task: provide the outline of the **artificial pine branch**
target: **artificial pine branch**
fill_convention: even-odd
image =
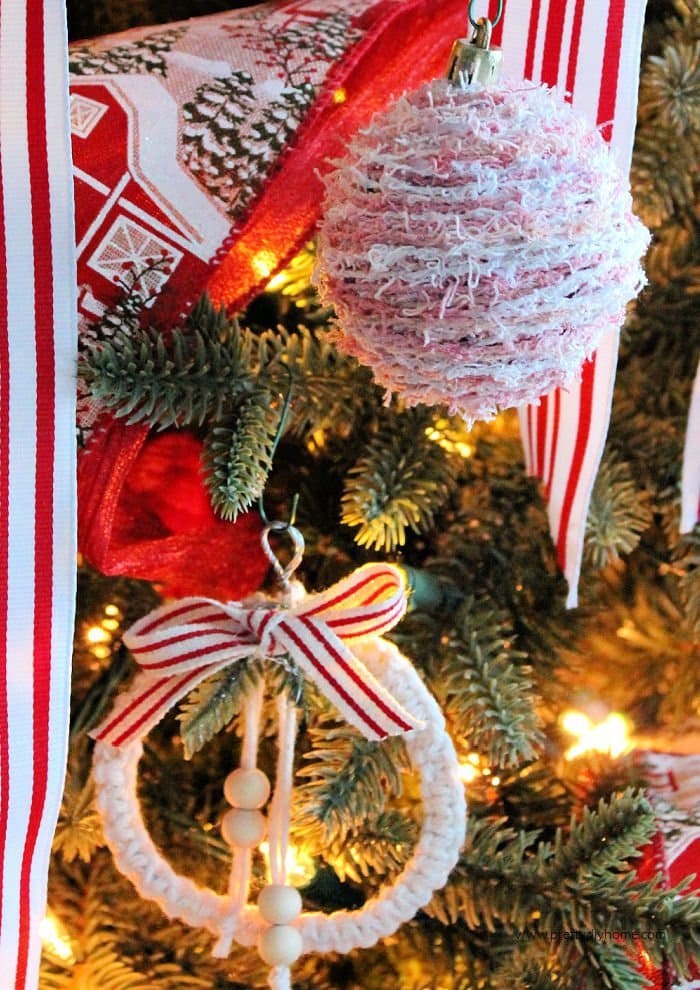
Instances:
[[[433,523],[436,513],[448,498],[455,476],[455,469],[449,456],[426,433],[431,423],[431,414],[426,408],[399,413],[389,409],[377,434],[370,442],[358,462],[349,470],[342,499],[343,523],[359,530],[355,538],[361,546],[389,551],[405,544],[407,529],[424,534]]]
[[[634,956],[627,946],[616,943],[611,935],[606,939],[587,938],[573,940],[571,944],[565,940],[558,948],[557,954],[562,968],[567,973],[573,989],[591,985],[609,990],[647,990],[648,984],[646,977],[639,965],[639,958]]]
[[[606,572],[598,590],[600,595],[607,600],[607,608],[592,614],[585,630],[585,652],[581,658],[569,657],[569,683],[579,683],[582,673],[612,708],[625,712],[639,725],[680,725],[697,714],[694,701],[700,688],[700,674],[696,660],[698,649],[692,626],[685,618],[677,585],[679,579],[663,558],[644,560],[639,549],[632,557],[629,568],[618,572]]]
[[[95,851],[105,843],[99,815],[94,804],[94,785],[92,777],[85,767],[85,742],[81,747],[73,746],[69,755],[69,760],[61,807],[52,845],[53,852],[59,855],[67,864],[78,858],[88,863]]]
[[[629,861],[637,855],[640,846],[652,836],[654,828],[652,807],[646,801],[633,792],[629,791],[611,801],[601,799],[595,809],[584,807],[580,819],[572,821],[567,835],[562,829],[558,829],[553,843],[544,842],[538,846],[537,855],[541,863],[553,864],[561,876],[583,873],[588,877],[627,870]]]
[[[333,714],[327,711],[309,731],[310,750],[306,755],[306,762],[297,773],[303,782],[295,791],[295,829],[302,830],[309,841],[321,850],[328,841],[336,837],[342,839],[350,828],[358,828],[369,815],[375,816],[383,810],[389,797],[401,792],[401,770],[407,767],[407,758],[400,739],[393,738],[380,743],[364,739],[350,726],[336,722]]]
[[[60,888],[64,899],[54,907],[70,937],[76,963],[70,968],[53,961],[46,952],[42,967],[42,983],[57,990],[81,990],[87,986],[107,990],[149,990],[150,986],[147,975],[131,965],[129,960],[118,949],[118,922],[113,913],[113,904],[118,902],[122,879],[115,880],[109,861],[104,854],[99,854],[91,865],[64,865],[58,869],[64,882]]]
[[[294,334],[290,334],[278,327],[278,337],[283,343],[283,350],[278,359],[290,369],[293,383],[291,413],[289,420],[289,432],[299,437],[319,431],[346,435],[372,411],[381,408],[382,391],[373,381],[370,370],[359,366],[354,360],[343,355],[332,345],[324,332],[312,333],[306,326],[299,326]]]
[[[633,158],[632,174],[636,205],[643,219],[654,228],[674,220],[674,214],[692,214],[697,198],[697,171],[694,166],[700,147],[700,19],[695,11],[689,10],[680,17],[666,21],[661,54],[651,56],[643,63],[638,113],[639,127]]]
[[[185,758],[189,759],[202,748],[241,711],[246,694],[259,683],[262,671],[258,662],[238,661],[222,671],[209,677],[196,688],[180,706],[178,717],[185,751]]]
[[[245,511],[261,497],[271,468],[275,437],[279,424],[279,406],[267,390],[256,388],[243,398],[234,412],[214,426],[205,438],[203,461],[206,472],[205,479],[213,507],[223,519],[235,521],[239,513]]]
[[[81,365],[81,373],[96,400],[129,423],[146,422],[159,428],[177,425],[201,425],[211,416],[217,418],[254,388],[249,372],[251,340],[247,335],[234,331],[223,341],[216,335],[196,329],[186,333],[178,328],[173,329],[168,343],[156,328],[148,327],[136,335],[120,330],[112,338],[90,352]]]
[[[341,836],[337,834],[324,850],[325,858],[330,862],[341,881],[350,880],[360,884],[372,879],[377,886],[389,883],[404,868],[415,843],[416,825],[410,818],[396,809],[387,809],[378,814],[371,813],[363,819],[359,825]]]
[[[635,884],[625,860],[648,841],[654,830],[653,815],[647,801],[640,795],[628,792],[599,804],[596,814],[590,814],[574,824],[567,833],[557,829],[554,841],[542,841],[538,831],[509,829],[503,821],[473,820],[462,857],[450,883],[459,892],[450,914],[441,894],[435,896],[433,906],[451,922],[462,915],[469,925],[493,927],[497,922],[515,933],[531,930],[534,911],[540,931],[599,927],[603,919],[609,927],[631,929],[651,903],[656,908],[666,893]],[[630,903],[630,886],[640,895],[634,903]],[[565,885],[571,899],[562,901],[560,894]]]
[[[559,830],[553,842],[541,842],[536,832],[517,832],[493,821],[473,821],[462,857],[444,892],[434,895],[430,910],[449,924],[461,917],[472,926],[502,927],[511,933],[598,930],[638,931],[661,930],[664,938],[650,947],[657,954],[667,952],[681,973],[687,969],[688,958],[700,938],[700,904],[693,898],[678,898],[678,890],[665,890],[654,881],[641,884],[626,863],[631,851],[639,850],[650,838],[655,828],[652,810],[642,796],[629,792],[598,805],[596,814],[590,813],[572,826],[567,837]],[[613,967],[615,953],[607,953],[607,963]]]
[[[538,943],[525,942],[521,943],[516,942],[506,959],[494,972],[490,981],[489,990],[579,990],[581,983],[562,967],[557,954],[546,940],[542,940]]]
[[[458,625],[443,648],[441,661],[435,674],[450,717],[455,725],[466,728],[469,747],[485,755],[491,766],[500,768],[532,761],[543,742],[536,706],[537,701],[529,669],[524,663],[525,655],[512,648],[512,634],[502,617],[489,610],[487,603],[478,603],[470,597],[460,609]]]
[[[587,516],[585,554],[592,567],[599,569],[618,559],[623,554],[630,554],[637,547],[641,535],[651,524],[653,518],[649,492],[637,489],[630,465],[614,460],[608,455],[601,464],[595,483]]]

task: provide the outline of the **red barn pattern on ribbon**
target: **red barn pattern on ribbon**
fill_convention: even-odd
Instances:
[[[695,875],[688,890],[700,895],[700,774],[700,755],[696,752],[675,753],[652,751],[640,751],[636,757],[649,783],[649,795],[655,807],[659,824],[659,831],[654,841],[646,851],[640,874],[640,879],[649,879],[659,872],[663,875],[669,887],[676,885]],[[676,982],[670,965],[666,962],[660,969],[648,964],[643,970],[654,990],[700,990],[700,970],[694,965],[689,979]],[[689,743],[696,751],[699,741],[696,736],[682,742],[687,748]]]
[[[503,18],[493,38],[504,50],[504,76],[526,78],[558,88],[588,120],[598,126],[616,150],[622,168],[629,169],[636,116],[636,104],[645,0],[614,0],[602,6],[597,0],[534,0],[528,5],[505,0]],[[618,334],[609,332],[591,360],[585,364],[579,382],[544,396],[539,405],[522,408],[520,416],[527,471],[542,480],[557,560],[569,584],[568,606],[576,606],[587,512],[608,429],[617,359]]]
[[[328,159],[341,151],[344,138],[403,85],[414,85],[442,71],[453,36],[463,29],[464,5],[456,0],[447,0],[437,20],[428,0],[298,0],[271,3],[156,28],[139,29],[76,45],[71,50],[71,117],[74,159],[81,337],[88,338],[93,324],[134,279],[159,323],[179,318],[207,286],[214,299],[236,309],[245,303],[308,240],[318,215],[321,186],[315,170],[329,167]],[[83,395],[79,404],[80,424],[87,435],[97,412]]]
[[[68,109],[65,10],[60,0],[2,0],[0,7],[0,356],[0,714],[0,970],[3,989],[28,990],[37,986],[40,950],[39,927],[45,911],[48,862],[62,792],[67,743],[75,581],[75,273]]]

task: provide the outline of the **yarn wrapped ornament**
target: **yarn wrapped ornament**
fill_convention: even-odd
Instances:
[[[473,83],[464,88],[444,79],[426,83],[374,116],[326,178],[316,278],[323,301],[334,304],[338,316],[337,347],[373,369],[377,381],[409,404],[445,404],[468,421],[491,419],[500,409],[538,401],[542,395],[573,380],[608,328],[620,329],[627,304],[645,284],[640,259],[648,245],[648,232],[632,213],[629,184],[602,137],[550,88],[526,82]]]
[[[271,990],[288,990],[291,984],[290,967],[301,954],[314,951],[343,953],[390,935],[427,903],[455,866],[465,834],[465,801],[457,757],[438,706],[407,658],[379,635],[400,620],[407,603],[401,572],[389,565],[369,563],[322,593],[306,595],[300,583],[291,583],[280,600],[260,595],[244,603],[189,598],[164,605],[137,622],[123,637],[142,670],[95,734],[94,770],[97,806],[101,812],[105,837],[118,866],[143,895],[157,902],[167,915],[209,930],[216,938],[213,955],[227,957],[233,941],[256,948],[268,966]],[[272,787],[256,763],[264,684],[248,689],[242,711],[243,735],[240,764],[224,781],[224,796],[232,807],[222,817],[221,832],[233,855],[227,894],[199,887],[189,878],[176,874],[156,848],[143,821],[137,798],[137,775],[143,739],[174,703],[210,674],[248,658],[295,665],[357,730],[372,741],[403,734],[410,762],[419,775],[424,810],[417,844],[402,873],[356,911],[304,912],[300,894],[288,881],[286,870],[297,714],[293,701],[283,692],[277,699],[279,721],[277,770],[269,808],[264,812]],[[269,884],[261,889],[255,906],[248,903],[254,849],[267,835]]]

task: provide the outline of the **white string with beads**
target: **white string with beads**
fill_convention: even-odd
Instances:
[[[278,755],[275,788],[270,808],[268,830],[269,852],[269,871],[272,888],[268,889],[268,894],[276,895],[278,888],[288,894],[293,889],[287,887],[287,858],[289,846],[289,828],[293,783],[293,772],[294,752],[297,729],[297,710],[285,693],[277,699],[278,723]],[[286,964],[275,964],[270,970],[268,978],[270,990],[291,990],[290,966]],[[261,914],[265,915],[265,902],[262,898]],[[301,897],[298,901],[299,914],[301,910]],[[299,953],[303,944],[299,936]]]
[[[277,701],[278,719],[278,758],[275,788],[270,808],[268,832],[269,840],[269,868],[271,883],[276,884],[286,884],[287,858],[289,843],[289,820],[292,795],[294,750],[297,728],[297,711],[286,695],[280,695]]]
[[[211,952],[216,958],[225,958],[229,955],[238,918],[247,904],[249,891],[252,862],[252,847],[232,845],[232,862],[228,887],[231,907],[229,921]],[[243,733],[240,762],[240,770],[249,772],[257,770],[257,755],[259,742],[260,722],[264,697],[264,679],[261,677],[256,685],[248,692],[242,709]]]
[[[254,689],[249,694],[243,707],[243,738],[240,762],[241,770],[256,770],[260,723],[264,694],[264,682],[261,677]],[[235,912],[239,913],[247,903],[252,861],[252,849],[246,848],[234,847],[232,868],[229,883],[229,891]]]
[[[434,891],[444,885],[458,858],[465,831],[465,799],[455,749],[446,732],[442,713],[410,662],[389,642],[375,637],[354,645],[354,651],[375,677],[404,705],[425,721],[425,728],[405,735],[405,744],[412,766],[419,771],[424,816],[414,854],[400,875],[357,911],[338,911],[328,915],[318,912],[303,912],[295,926],[302,935],[304,952],[348,952],[357,947],[371,945],[395,931],[429,901]],[[155,901],[171,919],[176,917],[193,926],[206,928],[219,937],[231,931],[238,944],[253,946],[269,926],[257,907],[246,906],[231,926],[231,900],[176,873],[155,846],[145,826],[137,797],[138,765],[143,749],[140,739],[120,747],[97,742],[94,760],[97,805],[102,817],[105,837],[120,870],[131,880],[142,895]]]

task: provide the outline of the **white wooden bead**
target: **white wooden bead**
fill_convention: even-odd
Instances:
[[[274,925],[263,932],[260,936],[258,942],[258,951],[263,961],[270,966],[289,966],[297,960],[303,951],[303,940],[300,932],[295,928],[289,925]]]
[[[232,809],[224,815],[221,824],[222,836],[229,846],[244,848],[252,848],[258,845],[265,836],[267,825],[266,818],[260,811],[253,809]]]
[[[251,769],[238,768],[229,774],[224,783],[224,794],[227,801],[235,808],[248,809],[259,809],[268,799],[271,789],[269,778],[257,768]]]
[[[298,890],[292,886],[280,884],[272,884],[262,889],[259,895],[257,903],[261,914],[266,921],[273,925],[287,925],[296,920],[302,909],[302,900]]]

